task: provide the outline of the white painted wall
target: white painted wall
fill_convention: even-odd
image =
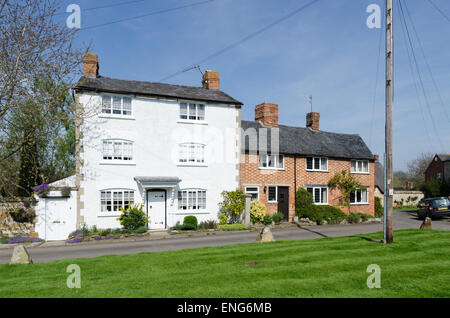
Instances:
[[[201,124],[179,122],[179,101],[147,98],[142,97],[132,98],[132,118],[115,117],[104,117],[100,113],[101,96],[93,93],[82,93],[79,100],[85,109],[85,119],[81,130],[83,134],[82,145],[85,151],[80,155],[84,163],[82,170],[84,179],[79,186],[85,190],[80,200],[85,202],[81,214],[88,226],[97,225],[98,228],[110,228],[121,227],[117,218],[120,213],[101,213],[100,191],[106,189],[131,189],[135,191],[135,203],[145,203],[145,194],[133,178],[137,176],[171,176],[178,177],[182,180],[174,190],[167,188],[167,226],[173,226],[178,221],[182,222],[186,215],[195,215],[199,221],[217,219],[218,204],[222,190],[235,190],[238,186],[238,153],[237,134],[239,109],[229,105],[206,104],[205,123]],[[132,162],[121,164],[113,164],[102,161],[102,141],[109,138],[120,138],[134,141],[133,151],[134,157]],[[179,142],[196,142],[206,144],[206,162],[204,166],[181,166],[177,164]],[[178,189],[188,188],[205,189],[207,193],[206,211],[178,211]]]

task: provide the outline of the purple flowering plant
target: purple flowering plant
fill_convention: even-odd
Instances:
[[[33,192],[35,192],[38,196],[42,197],[47,195],[48,194],[50,190],[50,186],[47,184],[43,184],[36,186],[32,188]]]
[[[68,243],[78,243],[83,241],[83,239],[79,237],[76,237],[72,239],[65,241]]]

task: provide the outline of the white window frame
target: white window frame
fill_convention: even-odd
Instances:
[[[318,157],[308,156],[310,157],[306,157],[305,163],[306,167],[306,171],[323,172],[329,172],[328,167],[328,161],[329,161],[327,157]],[[309,169],[308,166],[308,158],[312,158],[312,169]],[[325,159],[326,161],[326,169],[322,169],[322,159]],[[315,169],[315,161],[319,160],[319,169]]]
[[[368,205],[369,203],[369,187],[365,187],[364,189],[360,189],[355,191],[354,194],[355,202],[351,202],[351,197],[350,200],[350,204],[353,205]],[[366,196],[367,200],[365,203],[364,201],[356,202],[357,196],[357,192],[360,191],[366,191]],[[361,193],[361,197],[362,199],[362,195]]]
[[[204,189],[187,188],[178,190],[177,203],[177,208],[179,212],[183,212],[190,211],[194,212],[196,211],[201,212],[206,210],[207,206],[207,191]],[[204,198],[199,194],[204,194]],[[203,204],[201,203],[200,199],[202,200]],[[185,197],[182,196],[185,195]]]
[[[268,203],[277,203],[278,201],[278,186],[270,185],[268,185],[267,188],[267,199]],[[269,198],[270,188],[275,188],[275,200],[270,200]]]
[[[181,101],[179,104],[179,115],[178,117],[180,122],[199,123],[204,123],[206,120],[206,108],[207,108],[205,103],[189,101]],[[199,113],[200,106],[203,106],[203,118],[199,118],[202,116]],[[186,114],[182,114],[182,106],[186,106]],[[191,109],[195,107],[195,113],[191,114]],[[187,118],[182,118],[184,116]],[[189,118],[191,117],[196,117],[194,118]]]
[[[128,96],[115,95],[109,94],[101,94],[101,111],[100,115],[103,116],[112,117],[116,117],[120,118],[122,117],[127,118],[131,118],[133,115],[133,98]],[[120,98],[120,113],[114,114],[115,109],[114,108],[114,98]],[[124,99],[129,99],[130,101],[130,107],[128,111],[128,109],[124,109]],[[109,108],[110,109],[104,108],[104,98],[109,98],[110,103]],[[129,114],[124,114],[124,112],[129,112]]]
[[[100,190],[100,212],[102,215],[113,214],[121,214],[120,207],[126,208],[125,202],[128,202],[128,206],[132,206],[135,202],[135,190],[131,189],[121,188],[117,188],[113,189],[104,189]],[[120,192],[121,200],[121,205],[114,205],[114,196],[117,192],[118,195]],[[108,200],[110,203],[111,210],[107,212]],[[129,196],[129,200],[125,200],[125,194]],[[117,209],[114,208],[117,206]]]
[[[259,169],[264,170],[285,170],[285,156],[282,154],[273,155],[265,154],[259,154],[258,159],[258,163]],[[268,165],[270,157],[272,157],[274,158],[273,163],[273,167],[269,167]],[[281,156],[282,158],[282,167],[277,167],[279,162],[279,157]],[[265,168],[261,163],[261,158],[265,158],[265,162],[267,166]]]
[[[370,162],[367,160],[351,160],[350,167],[350,169],[351,173],[356,174],[370,174]],[[360,162],[362,168],[364,164],[365,161],[367,164],[367,171],[365,171],[358,169],[359,165]],[[355,169],[353,169],[353,163],[355,163]]]
[[[306,186],[306,189],[309,193],[308,189],[312,189],[312,193],[314,205],[328,205],[329,199],[328,201],[329,195],[329,191],[327,186]],[[320,198],[321,202],[316,202],[315,198],[316,198],[315,194],[316,190],[319,190],[320,192]],[[326,202],[322,202],[323,200],[323,194],[322,189],[326,189]]]
[[[188,142],[184,143],[178,143],[178,165],[187,165],[202,166],[206,165],[206,145],[201,143]],[[194,151],[192,154],[192,148],[193,147]],[[193,157],[191,156],[193,153]]]
[[[256,194],[256,198],[254,199],[252,199],[252,201],[257,200],[259,200],[259,186],[247,185],[245,187],[245,194],[252,194],[250,195]],[[250,188],[256,188],[256,192],[255,190],[247,190]]]
[[[115,138],[110,138],[108,139],[103,139],[101,147],[102,147],[101,153],[101,157],[103,162],[114,163],[134,163],[134,142],[130,140]],[[115,145],[120,146],[120,158],[115,158],[116,153],[115,152]],[[105,143],[110,143],[111,147],[112,148],[108,150],[112,153],[105,153]],[[128,156],[125,156],[125,146],[130,146]]]

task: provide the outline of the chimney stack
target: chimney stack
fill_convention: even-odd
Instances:
[[[316,112],[311,112],[306,114],[306,127],[307,127],[313,130],[317,131],[319,130],[319,126],[320,114]]]
[[[378,163],[379,159],[379,155],[377,154],[374,155],[375,161],[377,161]]]
[[[219,90],[220,88],[220,77],[218,72],[214,72],[210,70],[206,70],[205,74],[203,76],[202,80],[202,84],[203,88],[215,90]]]
[[[265,102],[256,106],[255,107],[255,121],[259,122],[264,126],[274,127],[278,127],[278,104],[273,104]]]
[[[87,77],[97,77],[98,75],[99,67],[98,62],[98,58],[97,54],[93,53],[86,53],[83,58],[83,75]]]

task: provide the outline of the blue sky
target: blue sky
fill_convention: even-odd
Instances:
[[[327,131],[360,134],[373,152],[382,156],[384,149],[384,52],[381,56],[378,75],[378,90],[375,96],[378,53],[381,29],[369,29],[366,25],[368,4],[378,4],[384,9],[384,0],[322,0],[298,14],[232,49],[200,65],[202,70],[211,69],[220,73],[222,90],[244,103],[243,119],[254,120],[254,106],[264,101],[279,104],[279,122],[286,125],[305,126],[305,115],[310,109],[305,96],[313,95],[313,109],[321,114],[320,129]],[[150,0],[126,5],[83,12],[84,9],[127,1],[123,0],[62,1],[65,6],[72,3],[80,4],[82,14],[82,26],[76,45],[92,44],[92,52],[99,54],[100,74],[108,77],[152,81],[157,81],[192,64],[301,7],[310,0],[216,0],[209,3],[180,10],[85,30],[82,28],[197,2],[201,0]],[[423,77],[430,108],[423,102],[419,103],[407,55],[406,44],[398,15],[396,15],[395,38],[394,164],[396,170],[405,169],[407,162],[423,152],[450,152],[450,61],[448,54],[450,47],[450,23],[425,0],[406,0],[423,45],[426,57],[432,71],[444,104],[440,101],[419,48],[415,42],[415,51]],[[168,83],[201,86],[201,74],[195,69],[166,80]],[[450,2],[445,0],[432,0],[445,12],[450,16]],[[382,37],[382,51],[385,45]]]

